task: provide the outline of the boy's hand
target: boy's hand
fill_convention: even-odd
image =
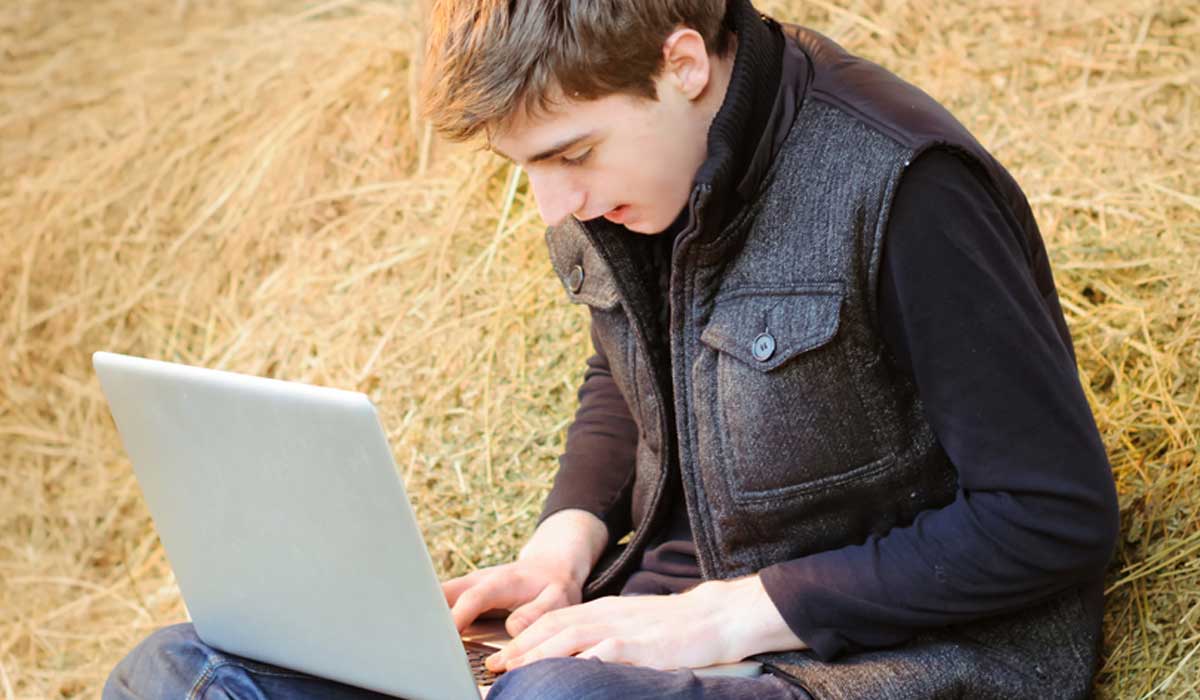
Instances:
[[[496,607],[511,610],[505,628],[514,638],[547,612],[580,603],[583,583],[609,539],[606,527],[595,515],[581,510],[569,509],[554,513],[542,522],[515,562],[487,568],[444,582],[442,588],[457,628],[461,632],[481,614]]]
[[[486,611],[495,608],[513,610],[504,624],[510,635],[515,636],[548,611],[580,603],[581,597],[581,582],[576,582],[561,564],[532,558],[478,570],[467,575],[444,582],[442,587],[456,626],[460,632]]]

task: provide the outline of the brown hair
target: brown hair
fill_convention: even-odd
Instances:
[[[424,112],[441,134],[452,140],[465,141],[485,129],[502,125],[522,107],[531,113],[550,109],[558,96],[579,100],[595,99],[619,93],[657,99],[653,79],[661,70],[663,41],[680,24],[695,29],[703,38],[710,54],[723,55],[729,46],[729,32],[723,25],[727,0],[436,0],[427,44],[422,90]]]

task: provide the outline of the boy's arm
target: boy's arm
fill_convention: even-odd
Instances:
[[[900,643],[920,630],[1023,608],[1059,590],[1086,582],[1097,584],[1111,556],[1118,526],[1115,487],[1100,436],[1083,392],[1055,297],[1048,291],[1050,276],[1044,250],[1033,250],[1008,211],[961,161],[941,151],[917,158],[902,181],[893,207],[879,290],[881,331],[898,370],[913,376],[926,416],[959,474],[959,492],[952,504],[919,514],[914,523],[863,543],[778,564],[759,572],[766,589],[791,628],[825,660],[854,647],[877,647]]]
[[[539,524],[555,513],[565,509],[575,509],[591,513],[607,527],[609,544],[614,543],[631,529],[631,498],[635,469],[638,429],[625,400],[612,377],[607,358],[593,328],[591,336],[595,354],[588,359],[583,382],[578,392],[579,404],[573,422],[568,428],[564,452],[559,459],[560,467],[539,519]]]

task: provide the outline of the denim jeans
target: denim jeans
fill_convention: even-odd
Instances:
[[[191,624],[184,623],[160,629],[141,642],[114,668],[103,689],[102,700],[291,700],[301,698],[319,698],[323,700],[381,700],[389,696],[226,654],[207,646],[197,637]],[[756,678],[698,677],[687,671],[664,672],[642,667],[605,663],[592,659],[559,658],[540,661],[503,675],[489,692],[488,700],[573,700],[618,698],[622,700],[716,698],[735,700],[806,700],[810,697],[801,689],[768,673]]]

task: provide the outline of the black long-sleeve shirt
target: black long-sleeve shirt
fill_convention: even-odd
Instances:
[[[897,644],[923,629],[1024,607],[1066,586],[1084,584],[1094,620],[1099,618],[1100,584],[1117,526],[1114,485],[1104,449],[1079,381],[1072,351],[1057,330],[1062,318],[1054,294],[1044,299],[1035,286],[1019,229],[1004,206],[962,161],[947,152],[933,151],[918,158],[904,174],[890,215],[878,293],[880,331],[895,370],[913,377],[928,420],[958,472],[959,492],[951,505],[921,513],[913,523],[862,543],[776,564],[759,572],[767,592],[793,631],[825,659],[849,649]],[[596,470],[632,461],[637,431],[598,349],[579,394],[582,425],[572,424],[564,459],[573,469]],[[672,519],[647,550],[623,593],[666,593],[680,591],[700,580],[681,494],[675,493]],[[630,474],[618,468],[603,486],[565,499],[598,515],[614,528],[627,521],[628,510],[612,509]],[[663,234],[661,251],[670,251],[670,233]],[[612,436],[628,437],[626,450]]]

